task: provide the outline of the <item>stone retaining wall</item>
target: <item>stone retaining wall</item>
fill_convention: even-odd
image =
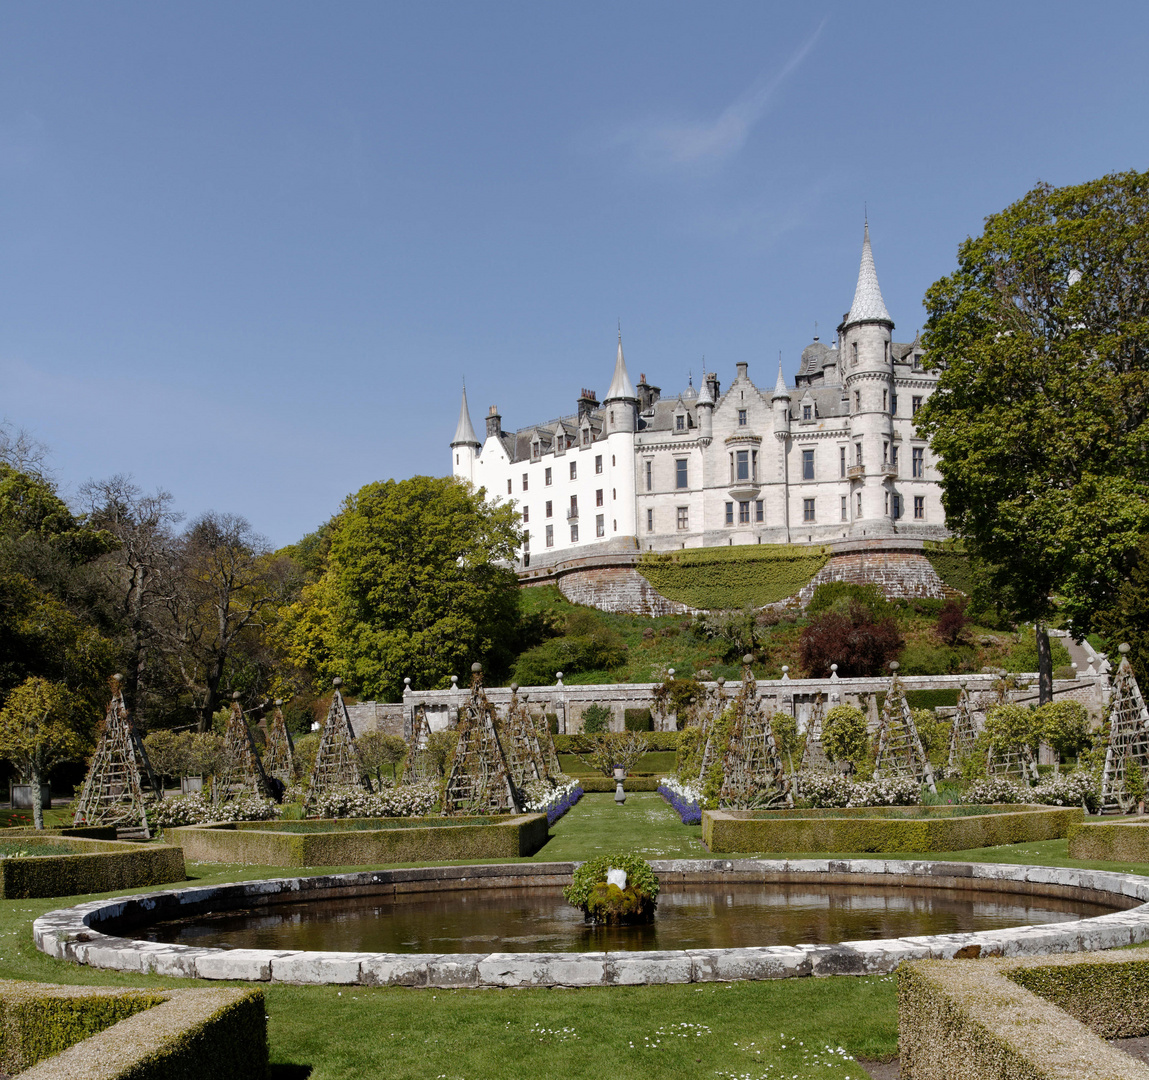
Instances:
[[[386,870],[321,877],[280,879],[158,892],[88,903],[42,915],[32,924],[36,948],[55,958],[96,967],[162,976],[309,984],[433,987],[594,986],[753,980],[808,976],[885,974],[907,960],[1016,956],[1117,948],[1149,940],[1149,878],[1101,871],[1017,865],[873,860],[665,860],[651,863],[664,885],[732,881],[795,883],[810,887],[843,883],[932,886],[949,889],[1009,891],[1138,906],[1095,918],[1040,926],[1025,926],[992,931],[814,945],[642,952],[438,954],[384,954],[204,948],[141,941],[120,935],[157,919],[339,896],[388,895],[446,889],[566,884],[577,863],[463,866]]]

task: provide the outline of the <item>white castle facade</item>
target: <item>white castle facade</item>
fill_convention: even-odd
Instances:
[[[471,423],[465,389],[457,430],[451,445],[453,474],[485,489],[489,498],[513,500],[526,533],[520,562],[536,565],[606,550],[651,550],[763,543],[824,543],[840,539],[941,538],[947,536],[936,467],[926,441],[915,432],[914,415],[935,387],[937,376],[922,369],[920,343],[893,343],[893,323],[881,296],[867,226],[854,301],[838,329],[835,348],[816,340],[804,350],[794,387],[787,387],[781,369],[771,391],[754,385],[744,361],[724,393],[716,374],[704,372],[701,384],[668,399],[642,375],[635,386],[627,371],[620,335],[611,386],[603,399],[584,389],[574,415],[505,433],[496,407],[491,406],[482,443]]]

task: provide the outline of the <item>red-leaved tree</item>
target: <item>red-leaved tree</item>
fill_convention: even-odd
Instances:
[[[828,677],[831,673],[831,664],[837,664],[840,677],[876,676],[883,673],[888,663],[899,655],[905,645],[894,618],[875,619],[872,613],[860,604],[851,604],[848,615],[832,610],[815,617],[802,632],[799,644],[800,663],[810,677]]]

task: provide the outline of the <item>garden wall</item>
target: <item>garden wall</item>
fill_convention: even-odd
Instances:
[[[1041,806],[1024,806],[997,813],[962,816],[939,816],[897,817],[898,808],[888,808],[886,817],[873,816],[884,811],[871,808],[833,811],[832,816],[820,816],[817,810],[776,811],[704,810],[702,825],[703,842],[712,853],[747,852],[779,853],[802,852],[923,852],[963,850],[1064,837],[1072,824],[1081,821],[1082,809]]]
[[[186,826],[173,830],[191,861],[274,866],[343,866],[518,857],[531,856],[547,842],[548,827],[545,813],[456,820],[444,818],[359,819],[298,822],[248,822]]]
[[[264,995],[260,989],[131,990],[122,988],[68,987],[26,982],[1,981],[0,1070],[32,1080],[184,1080],[208,1076],[216,1080],[265,1080],[268,1057]]]
[[[916,960],[901,965],[898,974],[900,1076],[905,1080],[1052,1080],[1072,1077],[1076,1080],[1149,1080],[1149,1067],[1102,1040],[1149,1034],[1149,961],[1137,952],[1109,954],[1092,953],[1024,960]]]
[[[157,843],[141,844],[124,841],[84,839],[23,832],[24,836],[36,835],[36,843],[60,846],[62,854],[0,859],[0,899],[17,899],[74,895],[103,892],[183,881],[186,877],[184,854],[180,847]]]

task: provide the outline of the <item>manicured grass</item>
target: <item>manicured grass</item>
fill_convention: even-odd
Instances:
[[[25,810],[0,807],[0,829],[11,827],[24,827],[29,828],[33,826],[33,815],[31,810]],[[52,808],[43,811],[44,823],[46,827],[71,826],[73,822],[73,814],[67,808]]]
[[[840,1048],[864,1058],[888,1058],[896,1053],[896,996],[892,976],[732,984],[546,990],[462,991],[266,986],[273,1080],[299,1080],[308,1066],[312,1080],[339,1080],[377,1076],[455,1080],[575,1080],[613,1075],[622,1078],[763,1077],[861,1079],[861,1070],[851,1059],[825,1051]],[[610,795],[588,795],[552,829],[551,841],[529,861],[579,860],[610,850],[638,851],[648,858],[707,857],[697,826],[685,828],[657,794],[634,793],[618,808]],[[186,986],[188,982],[92,970],[49,959],[35,950],[29,930],[36,915],[93,897],[44,900],[0,901],[0,977],[89,985]],[[1147,872],[1148,866],[1080,862],[1069,859],[1065,839],[998,848],[939,854],[903,853],[908,857],[962,861],[1023,862]],[[197,884],[297,875],[298,869],[201,865],[188,867]],[[323,867],[322,873],[346,872],[364,867]]]

